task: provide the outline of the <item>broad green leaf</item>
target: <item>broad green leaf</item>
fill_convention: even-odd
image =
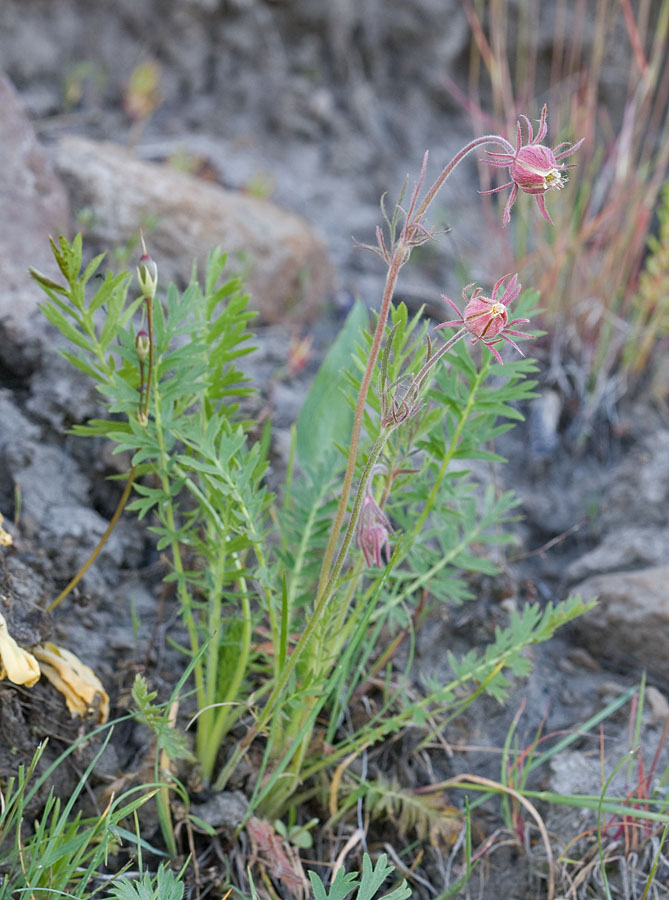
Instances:
[[[314,381],[297,420],[297,456],[304,469],[315,470],[332,451],[335,440],[347,442],[352,427],[353,413],[342,389],[346,381],[344,372],[353,370],[354,365],[352,359],[361,330],[367,324],[367,312],[363,304],[357,301],[351,310],[342,329],[327,355]]]

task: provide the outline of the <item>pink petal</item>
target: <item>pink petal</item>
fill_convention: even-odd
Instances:
[[[451,307],[460,317],[460,321],[462,321],[462,314],[460,310],[456,304],[449,298],[445,295],[442,294],[441,296],[444,301],[448,303]]]
[[[516,286],[518,278],[518,274],[514,274],[514,276],[506,287],[500,301],[502,304],[507,305],[515,299],[520,291],[520,285]],[[493,292],[493,298],[495,298],[497,291],[503,280],[509,277],[511,273],[508,273],[496,283]]]
[[[510,212],[513,205],[516,199],[518,192],[518,186],[514,184],[506,204],[503,215],[503,226],[508,225],[510,221]]]
[[[585,138],[583,138],[580,140],[570,148],[558,154],[555,158],[559,160],[575,152],[581,145],[584,142]]]
[[[536,143],[540,143],[545,136],[547,132],[547,107],[545,103],[542,109],[538,132],[536,139]]]
[[[436,330],[446,327],[455,327],[463,325],[463,319],[453,320],[441,323],[435,327],[435,331]]]
[[[556,166],[556,161],[552,151],[543,145],[535,144],[535,145],[523,147],[517,157],[516,162],[516,166],[521,169],[526,165],[528,165],[541,171],[552,169]]]
[[[489,159],[491,160],[485,159],[481,161],[488,165],[499,168],[506,168],[514,162],[514,158],[510,158],[509,160],[501,161],[495,160]]]
[[[497,159],[504,160],[506,164],[510,163],[515,158],[514,154],[489,151],[485,150],[486,154],[490,157]]]
[[[533,127],[530,120],[524,115],[521,115],[521,117],[525,122],[527,127],[528,133],[528,144],[533,144]],[[518,126],[520,130],[520,121]]]
[[[498,280],[495,284],[493,288],[492,295],[492,300],[495,301],[497,297],[497,293],[500,286],[505,279],[511,274],[507,273]],[[509,286],[509,287],[514,284],[516,279],[517,279],[517,275],[516,275]]]
[[[523,185],[521,188],[524,192],[533,195],[541,195],[545,194],[547,190],[554,189],[543,186],[543,181],[542,184],[530,185]]]
[[[513,346],[523,358],[525,355],[520,348],[512,339],[508,337],[506,333],[503,333],[499,336],[502,338]]]
[[[537,204],[543,217],[552,225],[554,224],[548,213],[546,209],[545,201],[545,197],[543,193],[536,195]]]
[[[503,361],[499,353],[496,348],[491,344],[496,343],[499,341],[494,342],[486,343],[486,345],[490,350],[493,354],[498,362],[503,366]]]
[[[513,185],[513,182],[509,182],[493,189],[484,191],[479,191],[479,193],[483,195],[490,194],[497,192]]]

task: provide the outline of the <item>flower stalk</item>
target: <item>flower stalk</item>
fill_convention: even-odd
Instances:
[[[144,298],[148,334],[143,331],[139,332],[136,339],[135,346],[140,366],[140,404],[138,412],[138,421],[143,425],[147,425],[154,364],[153,305],[157,288],[158,278],[157,265],[148,253],[144,239],[142,234],[141,239],[143,252],[137,267],[137,279]],[[145,379],[145,364],[147,369]],[[148,354],[148,364],[146,361]]]
[[[418,206],[418,198],[426,173],[428,154],[425,154],[419,178],[411,199],[398,240],[390,249],[386,248],[382,235],[378,230],[379,251],[388,264],[388,268],[379,315],[366,367],[364,371],[356,404],[346,469],[338,506],[323,560],[317,595],[317,605],[324,593],[329,594],[337,577],[332,571],[333,561],[352,487],[366,403],[386,327],[390,306],[401,268],[408,262],[413,247],[427,240],[432,236],[423,221],[429,207],[440,189],[458,164],[474,150],[488,144],[500,145],[506,153],[513,153],[514,148],[506,139],[498,135],[487,135],[470,142],[456,154],[444,168]],[[351,536],[356,529],[360,506],[352,511]]]

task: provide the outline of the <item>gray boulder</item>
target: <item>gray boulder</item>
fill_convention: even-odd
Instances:
[[[324,243],[303,219],[267,201],[223,188],[164,165],[144,162],[120,145],[68,136],[59,143],[55,155],[56,167],[68,186],[74,210],[87,209],[90,219],[86,239],[105,249],[125,245],[143,228],[151,255],[157,261],[162,285],[172,280],[183,287],[189,280],[194,259],[201,269],[208,251],[218,245],[228,256],[230,270],[243,275],[253,308],[259,311],[263,322],[310,321],[320,313],[334,282]]]
[[[67,232],[69,223],[69,209],[65,188],[55,173],[26,116],[15,90],[7,78],[0,74],[0,134],[2,150],[2,163],[0,170],[0,283],[0,363],[18,374],[33,367],[39,350],[38,335],[44,332],[44,322],[35,310],[44,296],[28,275],[29,266],[34,266],[50,274],[55,270],[48,243],[49,235]]]

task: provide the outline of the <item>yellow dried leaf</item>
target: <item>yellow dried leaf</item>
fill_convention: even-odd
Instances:
[[[31,653],[21,648],[11,636],[4,616],[0,613],[0,679],[8,678],[11,682],[32,687],[40,679],[40,669],[36,659]]]
[[[81,662],[75,654],[65,648],[61,648],[51,643],[46,643],[33,649],[36,656],[39,660],[42,673],[65,698],[68,709],[74,714],[84,717],[94,713],[99,724],[107,721],[109,714],[109,698],[101,683],[91,668]]]
[[[4,518],[0,512],[0,545],[5,547],[13,545],[13,539],[11,535],[4,529],[2,525]]]

